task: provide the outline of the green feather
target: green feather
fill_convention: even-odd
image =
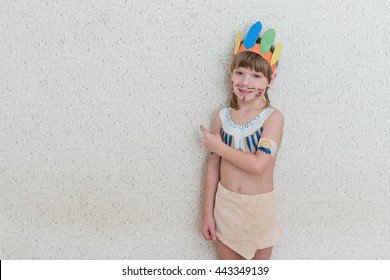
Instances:
[[[263,54],[267,53],[270,49],[275,39],[275,29],[271,28],[264,33],[261,39],[260,50],[261,53]]]

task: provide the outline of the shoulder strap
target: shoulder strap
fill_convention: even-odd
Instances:
[[[264,123],[268,118],[276,109],[272,108],[266,108],[268,109],[264,112],[263,119],[262,123]]]
[[[219,113],[220,119],[222,124],[226,123],[226,117],[228,108],[226,107],[224,108],[222,108]]]

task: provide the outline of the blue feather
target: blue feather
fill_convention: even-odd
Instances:
[[[255,44],[260,34],[262,27],[262,25],[260,21],[259,21],[254,24],[253,24],[248,32],[243,44],[244,44],[245,48],[247,49],[252,48]]]

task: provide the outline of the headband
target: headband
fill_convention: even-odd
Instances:
[[[281,55],[282,49],[282,43],[278,42],[275,46],[273,54],[270,50],[275,39],[275,29],[271,28],[265,31],[265,32],[261,38],[261,44],[256,43],[261,31],[262,25],[260,21],[259,21],[252,25],[247,34],[247,35],[242,44],[240,44],[242,35],[242,32],[238,32],[236,38],[234,54],[235,55],[242,52],[247,51],[253,52],[258,54],[266,60],[271,67],[273,73],[276,68],[276,63]]]

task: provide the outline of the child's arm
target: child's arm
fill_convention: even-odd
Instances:
[[[220,168],[221,158],[218,154],[214,153],[210,157],[207,164],[206,173],[205,184],[203,217],[202,232],[203,236],[208,240],[216,240],[215,231],[215,225],[213,212],[214,208],[214,202],[218,184],[220,180]],[[214,119],[212,131],[215,135],[218,133],[221,127],[221,123],[219,118],[219,114],[217,113]]]
[[[216,154],[212,154],[209,159],[207,164],[206,173],[205,183],[204,206],[204,217],[213,217],[214,203],[215,196],[218,184],[220,180],[220,167],[221,157]]]
[[[208,150],[216,153],[226,160],[247,172],[260,176],[268,165],[271,164],[274,158],[276,151],[272,154],[268,154],[260,150],[258,150],[256,154],[245,153],[230,147],[223,143],[219,135],[212,135],[202,126],[202,130],[205,136],[204,144]],[[284,120],[283,114],[279,111],[274,111],[264,124],[264,129],[261,135],[261,139],[266,138],[273,140],[280,147],[283,132]]]

